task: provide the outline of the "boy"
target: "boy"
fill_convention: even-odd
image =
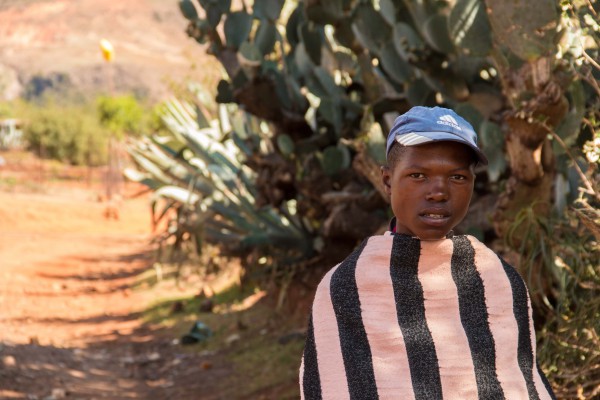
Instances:
[[[320,283],[315,296],[300,373],[302,399],[550,399],[555,397],[536,361],[535,338],[530,303],[524,282],[515,270],[472,236],[453,236],[452,229],[466,216],[474,185],[476,163],[488,164],[477,144],[476,133],[470,124],[451,110],[443,108],[414,107],[395,121],[387,140],[387,166],[382,167],[382,177],[394,215],[388,232],[367,239],[341,263],[328,272]]]

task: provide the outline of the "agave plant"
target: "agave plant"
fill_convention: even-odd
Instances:
[[[209,119],[200,107],[191,103],[174,99],[165,103],[163,118],[172,135],[133,139],[128,142],[128,151],[137,165],[137,169],[128,168],[124,171],[126,178],[145,184],[154,191],[151,201],[154,224],[174,214],[167,230],[161,237],[165,240],[174,238],[175,248],[187,240],[197,244],[197,251],[201,251],[203,240],[227,248],[229,254],[243,254],[259,248],[264,255],[277,254],[280,260],[285,261],[310,257],[313,250],[313,240],[310,229],[296,212],[293,201],[283,202],[278,208],[268,205],[257,208],[255,183],[256,175],[246,164],[247,159],[256,151],[260,152],[268,138],[257,119],[231,105],[218,105],[219,118]],[[257,135],[265,136],[259,147],[249,139]],[[255,128],[263,133],[254,133]]]

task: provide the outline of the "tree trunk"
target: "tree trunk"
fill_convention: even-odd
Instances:
[[[563,119],[567,113],[569,105],[562,88],[556,77],[550,74],[550,64],[547,59],[541,58],[537,61],[525,65],[517,70],[500,70],[504,83],[504,93],[512,107],[503,115],[503,129],[506,139],[506,148],[511,174],[504,192],[500,194],[493,217],[495,231],[501,238],[505,236],[518,213],[525,207],[534,206],[535,212],[545,216],[550,212],[553,198],[553,185],[555,178],[554,154],[548,136]],[[529,96],[527,100],[518,101]]]

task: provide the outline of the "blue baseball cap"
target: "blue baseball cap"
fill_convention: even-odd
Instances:
[[[386,154],[386,159],[393,144],[396,142],[404,146],[415,146],[428,143],[440,141],[452,141],[462,143],[470,147],[475,153],[480,163],[486,165],[488,164],[488,160],[477,144],[477,135],[473,127],[463,118],[450,109],[439,107],[431,107],[415,106],[401,116],[397,117],[389,134],[387,139]]]

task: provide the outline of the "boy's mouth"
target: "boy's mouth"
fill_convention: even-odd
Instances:
[[[449,218],[450,218],[450,214],[447,210],[443,209],[428,209],[430,210],[425,210],[419,214],[420,219],[427,225],[440,226],[445,225]]]
[[[422,215],[429,218],[440,219],[445,218],[445,216],[440,214],[431,214],[427,213],[429,214],[424,214]]]

